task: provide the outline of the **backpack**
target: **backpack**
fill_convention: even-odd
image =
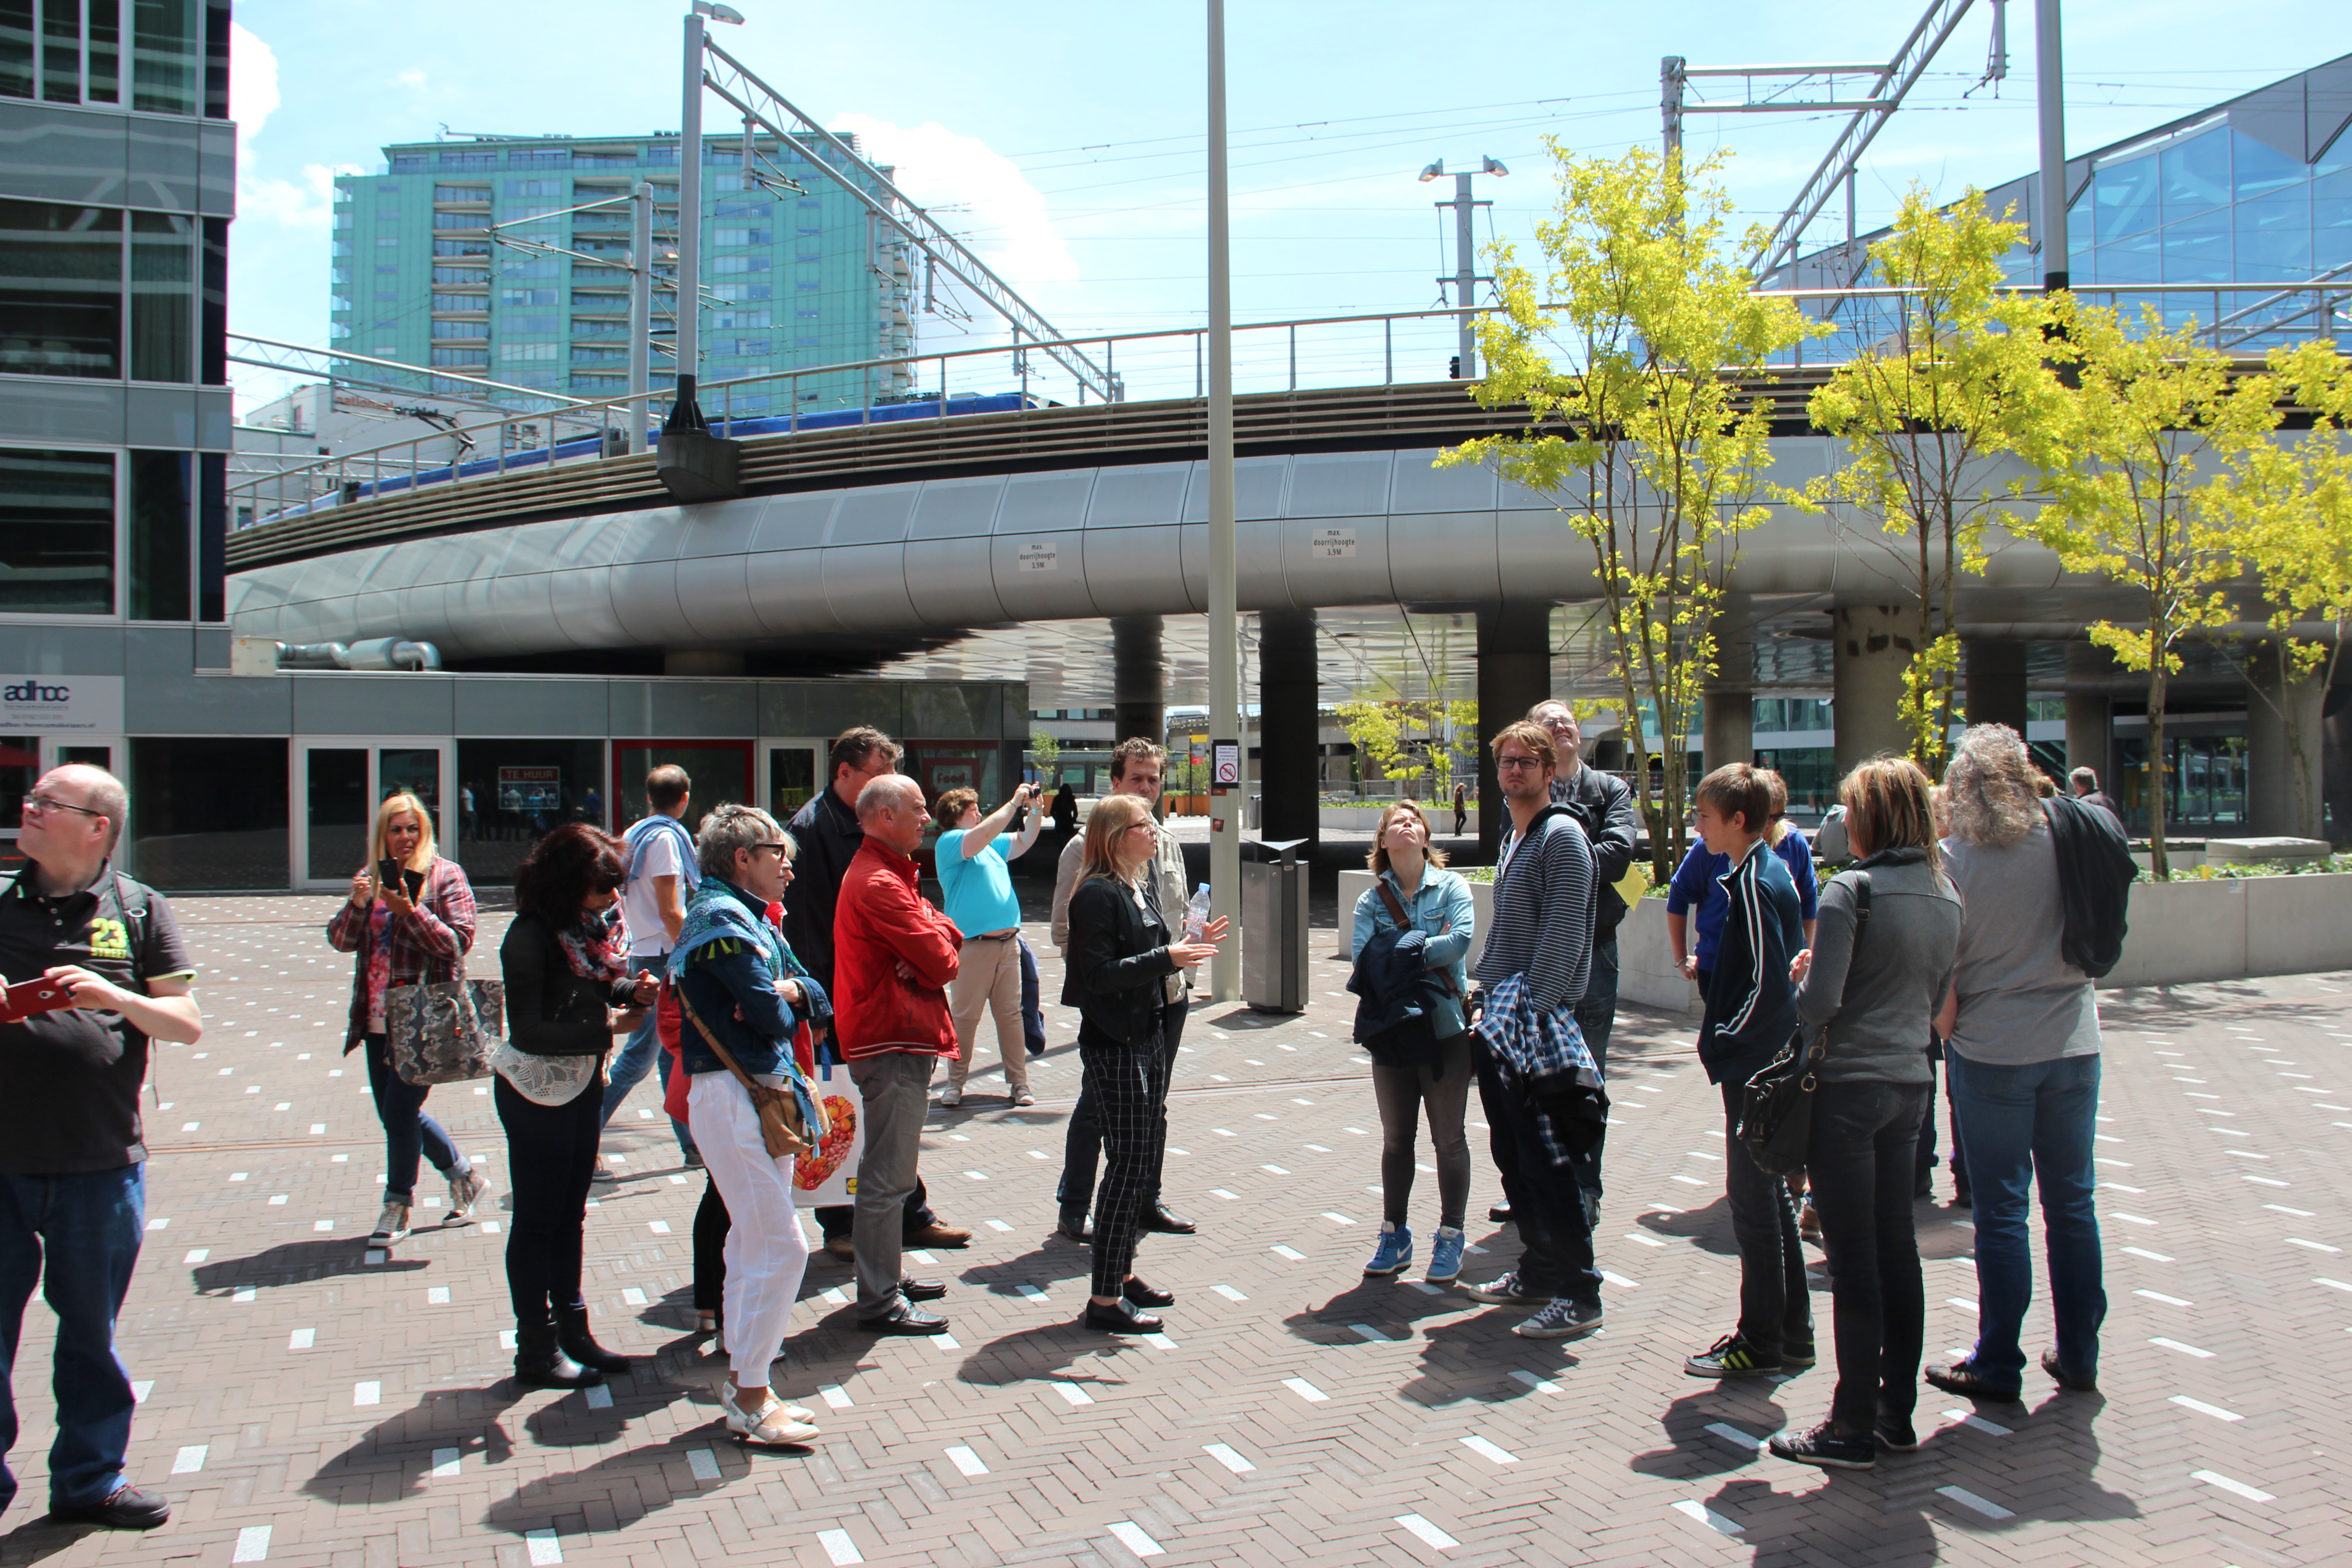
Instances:
[[[2126,916],[2129,892],[2138,870],[2118,822],[2107,812],[2063,795],[2041,801],[2053,835],[2063,912],[2063,957],[2095,980],[2108,974],[2119,961],[2127,929]]]

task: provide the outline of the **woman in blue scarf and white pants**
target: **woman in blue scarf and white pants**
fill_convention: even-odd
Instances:
[[[766,1445],[803,1443],[816,1434],[813,1412],[781,1401],[769,1381],[805,1269],[809,1248],[794,1200],[793,1157],[769,1155],[752,1099],[710,1043],[714,1035],[749,1077],[770,1087],[783,1087],[795,1032],[803,1020],[829,1016],[824,991],[797,966],[764,911],[784,897],[796,845],[770,815],[754,806],[730,804],[708,813],[698,834],[697,851],[703,876],[668,962],[682,1012],[680,1065],[691,1077],[688,1100],[691,1133],[732,1222],[725,1247],[724,1341],[731,1371],[721,1399],[726,1424],[741,1440]]]

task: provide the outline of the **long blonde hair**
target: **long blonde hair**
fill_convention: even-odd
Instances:
[[[1140,796],[1116,794],[1097,801],[1087,817],[1079,877],[1080,883],[1100,877],[1125,882],[1130,880],[1130,873],[1118,862],[1118,849],[1125,835],[1135,824],[1150,821],[1150,805]]]
[[[372,874],[377,863],[386,857],[387,830],[392,818],[404,812],[414,814],[420,824],[421,832],[417,847],[405,868],[421,872],[429,870],[436,858],[436,838],[432,815],[413,791],[404,787],[387,795],[378,807],[370,834],[367,868]]]
[[[1770,812],[1765,830],[1765,837],[1769,846],[1776,848],[1794,828],[1786,816],[1789,800],[1789,791],[1784,778],[1775,769],[1758,769],[1758,775],[1765,782],[1770,796]]]

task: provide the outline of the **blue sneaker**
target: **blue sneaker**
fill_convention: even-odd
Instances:
[[[1383,1220],[1376,1251],[1363,1271],[1367,1278],[1397,1276],[1410,1267],[1413,1255],[1412,1234],[1410,1228]]]
[[[1441,1226],[1436,1231],[1430,1262],[1424,1277],[1424,1282],[1434,1285],[1452,1284],[1459,1277],[1466,1239],[1462,1228]]]

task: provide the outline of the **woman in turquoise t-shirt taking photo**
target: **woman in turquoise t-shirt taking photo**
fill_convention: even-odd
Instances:
[[[960,788],[944,791],[932,810],[940,833],[935,851],[944,911],[963,937],[960,967],[948,993],[959,1046],[939,1103],[950,1108],[960,1105],[973,1060],[982,1011],[993,1014],[1010,1102],[1022,1107],[1033,1105],[1021,1006],[1020,903],[1012,885],[1008,860],[1025,853],[1037,838],[1043,819],[1034,807],[1035,785],[1024,783],[993,813],[982,816],[975,790]],[[1004,832],[1024,805],[1031,808],[1009,851],[1003,844]]]

